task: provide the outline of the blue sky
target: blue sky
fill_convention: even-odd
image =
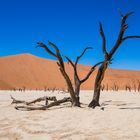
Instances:
[[[91,65],[103,59],[103,55],[101,49],[101,38],[99,33],[99,29],[98,22],[102,20],[104,31],[106,36],[107,42],[107,50],[109,50],[114,44],[118,34],[120,25],[121,18],[118,12],[118,7],[124,13],[132,11],[136,13],[128,19],[129,27],[125,35],[140,35],[140,0],[0,0],[0,56],[4,56],[17,54],[24,53],[31,53],[38,56],[51,59],[55,59],[39,48],[35,48],[37,41],[42,41],[47,44],[47,39],[55,43],[60,49],[63,55],[66,55],[75,60],[76,56],[80,54],[83,49],[88,46],[93,47],[93,50],[87,52],[85,56],[81,59],[80,63],[85,64]],[[113,64],[109,66],[112,68],[140,70],[140,39],[131,39],[122,44],[114,56]]]

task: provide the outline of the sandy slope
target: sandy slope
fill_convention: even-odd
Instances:
[[[102,107],[105,107],[104,111],[99,108],[94,109],[88,109],[87,105],[91,99],[92,95],[92,91],[82,91],[81,94],[82,108],[72,108],[69,103],[56,107],[50,109],[45,111],[18,111],[14,109],[14,105],[9,104],[11,103],[10,94],[19,99],[23,99],[30,100],[40,96],[49,95],[51,96],[56,95],[58,99],[69,95],[67,94],[62,94],[55,92],[56,93],[44,92],[28,92],[23,93],[6,91],[0,91],[0,140],[29,140],[27,139],[34,140],[139,140],[140,138],[140,93],[128,93],[124,92],[114,93],[110,92],[106,93],[102,93],[101,97],[101,101]]]
[[[34,56],[30,54],[20,54],[22,55],[18,55],[5,57],[0,58],[0,89],[6,89],[21,88],[25,87],[29,89],[44,89],[44,87],[50,88],[54,88],[55,87],[60,89],[65,88],[66,88],[66,85],[63,78],[60,73],[58,68],[56,64],[56,61],[48,60]],[[140,80],[140,71],[117,70],[114,69],[108,69],[106,73],[105,78],[103,83],[107,88],[107,83],[109,88],[111,88],[116,84],[118,85],[120,89],[124,89],[125,85],[129,85],[133,88],[135,83],[136,87],[138,84],[137,80]],[[82,87],[82,89],[93,89],[94,78],[96,74],[96,70],[89,79]],[[79,65],[79,74],[81,78],[84,78],[85,74],[89,73],[88,72],[89,66],[87,66]],[[70,65],[66,64],[66,68],[71,78],[72,80],[73,78],[73,70],[72,70]]]

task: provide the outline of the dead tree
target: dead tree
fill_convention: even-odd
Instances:
[[[111,90],[114,91],[115,91],[114,86],[111,86]]]
[[[41,42],[38,42],[38,47],[41,47],[45,49],[48,53],[58,59],[57,64],[61,73],[65,80],[67,84],[68,90],[70,94],[72,101],[72,105],[74,106],[78,106],[79,108],[80,104],[79,96],[80,88],[81,84],[85,82],[90,76],[96,67],[97,66],[101,64],[102,62],[97,63],[97,64],[92,67],[91,68],[86,76],[81,81],[78,75],[77,69],[77,65],[81,57],[85,54],[86,50],[90,49],[90,47],[85,48],[83,52],[82,52],[80,56],[78,56],[75,63],[73,63],[71,59],[66,56],[65,57],[72,66],[74,70],[74,76],[75,86],[73,87],[72,81],[66,71],[65,68],[64,62],[61,54],[57,46],[53,43],[49,41],[48,40],[49,45],[55,49],[56,53],[52,52],[49,48],[48,46]]]
[[[114,91],[118,91],[119,89],[119,87],[115,82],[113,88]]]
[[[106,86],[106,90],[107,92],[109,88],[108,87],[108,83]]]
[[[52,90],[53,93],[56,89],[56,87],[53,87]]]
[[[137,84],[135,79],[131,79],[132,87],[131,85],[132,89],[133,90],[135,91],[133,92],[137,92]]]
[[[64,64],[63,59],[57,46],[51,42],[49,41],[48,40],[49,45],[54,48],[56,52],[55,53],[50,50],[48,46],[41,42],[36,43],[38,44],[38,47],[40,47],[44,48],[47,53],[48,51],[48,53],[56,58],[57,58],[58,62],[57,60],[57,64],[61,73],[65,80],[67,84],[70,94],[72,101],[72,105],[75,106],[80,106],[80,104],[78,100],[75,95],[72,85],[70,78],[67,73],[65,69],[65,65]]]
[[[140,92],[140,80],[138,80],[138,92]]]
[[[125,89],[127,92],[127,85],[125,85]]]
[[[134,84],[134,90],[136,93],[137,88],[136,90],[136,84]]]
[[[138,91],[137,90],[137,88],[135,80],[132,80],[133,88],[134,88],[134,92]]]
[[[134,13],[132,12],[128,13],[124,15],[120,12],[121,18],[122,16],[121,22],[119,34],[114,46],[112,48],[109,52],[106,50],[106,40],[105,35],[103,31],[102,23],[101,22],[99,23],[100,29],[100,34],[102,38],[102,51],[104,55],[104,61],[103,63],[99,68],[96,76],[94,88],[94,93],[93,98],[89,105],[89,107],[94,108],[97,106],[100,106],[99,102],[100,94],[101,85],[103,78],[104,80],[104,76],[106,69],[107,69],[109,64],[111,63],[112,59],[113,56],[122,43],[126,41],[127,39],[136,38],[140,38],[140,36],[135,35],[131,36],[124,36],[124,34],[128,27],[128,24],[126,22],[127,18]]]
[[[47,86],[44,86],[44,90],[46,93],[47,89]]]
[[[26,88],[27,87],[23,86],[23,90],[25,93]]]
[[[101,85],[101,90],[103,91],[105,89],[105,85],[103,85],[105,84]]]
[[[16,88],[13,88],[13,91],[16,91]]]
[[[130,85],[126,85],[125,88],[127,92],[127,89],[130,93],[131,91],[131,86]]]

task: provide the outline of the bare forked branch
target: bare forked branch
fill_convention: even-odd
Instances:
[[[47,47],[44,43],[40,42],[37,42],[38,46],[36,47],[40,47],[44,48],[46,52],[47,52],[51,55],[55,57],[57,57],[56,54],[51,51],[48,47],[48,45]]]
[[[55,44],[48,40],[49,45],[53,47],[56,51],[56,54],[58,58],[60,55],[59,49],[58,48]]]
[[[56,63],[60,66],[60,64],[63,68],[64,70],[64,63],[62,57],[58,48],[55,44],[49,41],[48,42],[50,46],[51,46],[55,49],[56,53],[52,52],[48,47],[48,46],[41,42],[36,43],[39,45],[36,47],[41,47],[45,49],[46,51],[47,52],[51,55],[57,58],[59,62]]]
[[[123,16],[121,17],[125,20],[130,16],[134,14],[133,10],[132,12],[129,12],[127,13]]]
[[[71,65],[73,67],[74,73],[74,77],[79,81],[80,81],[79,78],[77,71],[77,67],[76,63],[73,63],[71,59],[66,56],[65,57]]]
[[[74,75],[75,83],[79,82],[77,83],[81,84],[84,83],[90,76],[97,66],[103,63],[104,62],[100,62],[91,67],[89,71],[85,77],[85,79],[84,77],[81,81],[80,79],[77,72],[77,67],[76,63],[74,64],[71,59],[66,56],[65,57],[72,66],[74,70]]]
[[[76,64],[77,66],[77,64],[80,59],[85,53],[88,49],[92,49],[92,47],[86,47],[81,54],[81,55],[76,58],[75,66]]]
[[[128,13],[123,16],[122,17],[121,25],[119,34],[117,40],[115,44],[111,50],[109,54],[109,59],[112,58],[113,55],[120,45],[124,40],[123,41],[123,36],[125,31],[128,27],[128,25],[126,23],[127,18],[134,13],[132,12],[130,12]]]
[[[74,76],[76,79],[76,81],[77,79],[80,84],[81,81],[78,75],[77,68],[77,64],[80,59],[85,53],[88,49],[92,49],[92,47],[86,47],[81,54],[81,55],[76,58],[76,62],[74,64],[71,59],[66,56],[65,57],[72,66],[74,70]],[[85,82],[89,77],[91,74],[90,75],[87,77],[87,79],[85,80],[84,80]],[[94,71],[90,72],[92,73]]]
[[[91,68],[85,77],[85,79],[84,77],[81,81],[78,75],[77,68],[77,64],[79,60],[84,54],[88,49],[92,49],[92,47],[88,47],[84,49],[80,56],[78,56],[75,63],[73,63],[71,59],[65,56],[68,61],[72,66],[74,70],[74,74],[75,80],[76,80],[79,82],[78,83],[82,84],[83,83],[88,79],[97,66],[101,64],[102,63],[104,62],[100,62],[96,64],[92,67]],[[75,81],[75,82],[76,84],[77,82]]]

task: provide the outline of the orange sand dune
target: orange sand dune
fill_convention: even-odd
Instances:
[[[26,87],[26,89],[36,89],[53,88],[66,89],[66,84],[64,80],[59,71],[56,61],[50,60],[45,59],[34,56],[30,54],[22,54],[18,55],[5,57],[1,57],[0,60],[0,89],[17,89]],[[140,71],[119,70],[113,69],[109,69],[106,71],[105,78],[103,82],[106,88],[108,84],[109,89],[111,89],[114,85],[115,84],[119,86],[119,89],[124,89],[126,85],[130,85],[134,89],[134,85],[138,86],[138,80],[140,80]],[[95,75],[96,75],[97,70],[96,70],[89,79],[82,87],[82,89],[93,89]],[[79,70],[79,74],[81,78],[88,72],[89,66],[79,65],[78,64]],[[71,78],[72,80],[73,78],[73,71],[71,67],[71,66],[66,63],[66,68]]]

